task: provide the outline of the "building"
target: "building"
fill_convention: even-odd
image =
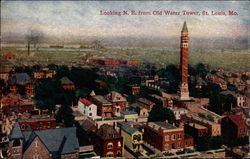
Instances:
[[[22,132],[18,123],[16,123],[13,128],[9,138],[8,154],[8,158],[13,159],[26,159],[37,158],[35,159],[41,158],[52,159],[57,158],[66,159],[70,158],[71,159],[79,159],[79,145],[78,140],[76,136],[76,128],[74,127],[63,128],[33,131],[31,130]]]
[[[126,98],[121,95],[120,93],[113,91],[111,92],[104,97],[108,100],[108,101],[112,103],[113,107],[113,114],[116,116],[120,116],[121,111],[125,111],[126,109],[127,102]]]
[[[249,158],[250,154],[250,149],[249,145],[247,146],[241,147],[243,146],[238,147],[234,147],[226,148],[225,155],[226,158]]]
[[[137,102],[139,106],[144,108],[148,110],[150,112],[155,104],[155,103],[145,98],[139,98],[137,101]]]
[[[41,118],[22,118],[17,120],[20,126],[21,131],[25,131],[30,129],[31,128],[33,130],[38,130],[55,129],[56,127],[56,120],[53,118],[47,117],[43,117]]]
[[[237,93],[236,93],[232,91],[226,90],[228,91],[224,91],[220,93],[221,95],[226,96],[231,95],[236,99],[237,105],[235,106],[240,107],[247,107],[248,106],[247,99],[248,97],[244,95]]]
[[[5,53],[3,54],[3,58],[9,60],[16,60],[16,55],[10,52]]]
[[[245,120],[243,119],[242,115],[229,115],[221,119],[221,122],[222,134],[229,137],[234,138],[239,138],[244,137],[249,135],[247,133],[248,129],[248,125],[247,125]]]
[[[171,108],[171,109],[173,112],[176,120],[180,120],[181,119],[181,115],[184,114],[188,113],[188,110],[183,108],[178,108],[174,107],[176,108]]]
[[[132,122],[122,122],[121,124],[120,122],[121,135],[123,136],[124,140],[124,145],[128,148],[134,152],[143,152],[143,135],[142,130],[139,130],[138,123]]]
[[[103,117],[103,118],[107,117],[111,117],[114,116],[113,113],[113,106],[111,102],[107,101],[104,97],[100,95],[95,95],[97,96],[93,96],[92,95],[91,100],[96,106],[97,104],[97,115]]]
[[[189,44],[188,31],[187,26],[185,21],[181,32],[181,43],[180,47],[181,51],[180,61],[181,67],[181,78],[180,95],[180,100],[187,100],[191,99],[189,97],[188,80],[188,52]]]
[[[109,124],[104,124],[96,131],[93,140],[94,146],[94,150],[97,154],[98,155],[102,157],[122,157],[123,155],[123,138],[120,133],[119,133],[115,130],[114,126],[108,125]]]
[[[195,144],[197,140],[200,136],[201,137],[206,133],[208,133],[208,131],[207,127],[201,125],[196,123],[188,123],[184,125],[184,129],[185,133],[186,133],[193,137],[194,139]]]
[[[145,142],[157,149],[163,152],[170,152],[168,151],[174,152],[179,150],[183,150],[185,148],[193,148],[193,138],[185,134],[184,133],[184,127],[177,127],[168,123],[164,122],[148,122],[144,127],[144,132],[143,137]]]
[[[169,107],[168,101],[169,102],[167,98],[165,97],[160,96],[156,94],[150,94],[152,95],[148,95],[151,97],[161,103],[162,103],[162,106],[165,107]]]
[[[189,113],[181,115],[181,120],[186,122],[186,123],[190,122],[191,123],[195,123],[199,124],[208,128],[208,133],[212,136],[221,136],[221,125],[217,123],[213,122],[203,118],[201,118],[195,113],[189,112]]]
[[[19,113],[28,112],[34,110],[34,101],[30,98],[22,98],[21,96],[12,94],[8,94],[8,95],[2,97],[1,101],[0,99],[1,105],[1,110],[4,115],[8,115],[14,112],[17,114]]]
[[[129,93],[133,94],[131,95],[136,95],[140,94],[140,86],[134,85],[127,85],[128,94]]]
[[[74,84],[71,80],[70,81],[68,77],[63,77],[60,79],[62,87],[66,90],[71,90],[75,89],[75,85]]]
[[[97,106],[90,101],[84,98],[80,98],[78,102],[78,108],[79,112],[80,112],[85,115],[92,118],[96,118],[97,114]]]
[[[40,79],[51,78],[55,75],[55,71],[53,70],[48,69],[50,68],[43,68],[43,69],[38,71],[34,71],[32,74],[34,79]]]
[[[138,116],[137,112],[131,111],[125,110],[127,111],[122,111],[121,113],[121,117],[124,117],[125,121],[138,121]]]

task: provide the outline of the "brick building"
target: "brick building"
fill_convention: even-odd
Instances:
[[[206,133],[208,133],[208,131],[207,127],[201,125],[196,123],[188,123],[184,125],[184,129],[185,133],[189,134],[190,135],[194,138],[194,142],[196,143],[196,142],[199,136],[200,137],[202,136]]]
[[[119,133],[115,130],[114,126],[108,125],[109,124],[105,124],[101,126],[96,132],[93,139],[94,147],[94,151],[99,155],[102,157],[122,157],[123,155],[123,138],[121,135],[121,133]]]
[[[97,96],[92,96],[90,100],[96,105],[97,105],[97,115],[103,117],[103,118],[107,117],[111,117],[115,116],[113,114],[113,106],[111,102],[107,101],[104,97],[100,95],[95,95]]]
[[[72,127],[56,129],[52,129],[35,131],[26,131],[22,132],[18,123],[16,123],[10,135],[9,140],[8,154],[8,158],[13,159],[27,159],[36,158],[52,159],[56,158],[67,159],[79,159],[79,145],[78,140],[76,136],[76,128]]]
[[[33,130],[38,130],[55,129],[56,127],[56,120],[53,118],[48,117],[45,117],[41,118],[26,118],[18,119],[18,122],[20,126],[21,131],[24,131],[29,129],[30,127]]]
[[[105,96],[105,97],[108,101],[112,103],[113,107],[113,114],[116,116],[120,116],[121,111],[125,111],[126,110],[127,102],[126,98],[121,95],[120,93],[113,91],[111,92]]]
[[[62,87],[66,90],[71,90],[75,89],[75,86],[73,82],[67,77],[63,77],[60,79]]]
[[[138,105],[146,109],[150,112],[155,104],[155,103],[145,98],[139,98],[137,101]]]
[[[184,133],[184,128],[182,127],[177,127],[172,125],[168,123],[162,122],[148,122],[144,127],[144,132],[143,137],[145,142],[146,142],[155,148],[161,151],[175,151],[182,150],[185,148],[193,148],[193,138],[185,134]]]
[[[243,115],[229,115],[221,119],[222,134],[229,137],[235,138],[239,138],[247,136],[248,126],[242,116]]]

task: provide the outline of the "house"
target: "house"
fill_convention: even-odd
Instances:
[[[207,127],[201,125],[196,123],[187,123],[184,125],[184,129],[185,133],[186,133],[194,138],[194,142],[196,143],[198,138],[203,136],[206,133],[208,133],[208,131]]]
[[[181,116],[181,120],[186,122],[186,123],[190,122],[199,124],[208,128],[208,133],[212,136],[221,136],[221,124],[216,123],[200,117],[195,113],[190,112],[186,114],[182,114]]]
[[[90,101],[85,98],[80,98],[78,102],[78,108],[79,112],[80,112],[85,115],[89,117],[94,118],[97,116],[97,106]]]
[[[150,112],[155,104],[155,103],[145,98],[139,98],[137,101],[138,105],[144,108],[145,108]]]
[[[55,129],[56,127],[56,120],[53,118],[47,117],[43,117],[41,118],[22,118],[17,120],[18,124],[19,123],[21,131],[25,131],[31,128],[33,130],[38,130]]]
[[[126,110],[127,111],[122,111],[121,114],[122,117],[124,117],[125,121],[137,121],[138,120],[138,116],[137,112]]]
[[[248,125],[247,125],[245,120],[243,119],[242,115],[229,115],[221,119],[221,122],[222,134],[229,137],[234,138],[241,138],[249,135],[247,133],[248,129]]]
[[[60,80],[62,87],[66,90],[71,90],[75,89],[75,87],[74,83],[70,80],[69,79],[68,77],[62,77]]]
[[[97,96],[92,96],[90,100],[96,105],[97,105],[97,115],[103,117],[103,118],[108,117],[112,117],[113,115],[113,106],[111,102],[107,101],[104,97],[100,95],[95,95]]]
[[[74,159],[79,159],[79,145],[78,140],[76,136],[76,127],[61,128],[57,129],[39,130],[35,131],[31,130],[22,132],[18,123],[16,123],[9,137],[8,158],[13,159],[23,159],[40,158],[51,159],[58,158],[65,159],[69,158]]]
[[[138,126],[137,128],[137,124],[139,123],[133,122],[122,122],[120,127],[121,131],[121,135],[123,136],[124,140],[124,145],[128,148],[134,152],[143,152],[143,134],[141,129],[140,131]]]
[[[136,95],[140,94],[140,86],[134,85],[127,85],[126,89],[127,88],[128,93],[131,93],[132,95]]]
[[[10,52],[5,53],[3,54],[3,58],[9,60],[16,60],[16,55]]]
[[[180,120],[181,119],[181,115],[184,114],[188,113],[188,110],[183,108],[179,108],[173,107],[175,108],[171,108],[171,109],[173,112],[176,120]]]
[[[240,107],[247,107],[248,104],[247,101],[248,103],[247,99],[248,97],[242,94],[236,93],[232,91],[226,90],[228,91],[224,91],[219,94],[225,96],[231,95],[236,99],[237,105],[235,106]]]
[[[169,107],[168,103],[168,99],[165,97],[160,96],[156,94],[150,94],[149,96],[162,104],[163,107]]]
[[[178,127],[175,126],[171,124],[164,122],[148,122],[144,127],[144,132],[143,134],[144,142],[163,152],[175,152],[181,150],[185,148],[193,148],[193,138],[184,133],[184,129],[182,126]]]
[[[111,92],[104,97],[108,100],[108,101],[112,103],[113,107],[113,114],[116,116],[120,116],[120,112],[123,111],[127,110],[126,109],[127,102],[126,98],[121,95],[120,93],[113,91]]]
[[[104,124],[96,131],[93,140],[94,146],[94,150],[97,154],[98,155],[102,157],[122,157],[123,155],[123,138],[120,133],[118,133],[115,129],[115,127],[107,124]]]
[[[48,68],[44,68],[38,71],[34,71],[32,74],[34,79],[38,79],[51,78],[55,75],[55,70],[51,70]]]

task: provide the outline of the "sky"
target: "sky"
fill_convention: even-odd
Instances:
[[[239,1],[224,1],[220,2],[212,1],[184,1],[180,2],[176,1],[146,1],[144,2],[134,1],[51,1],[6,1],[1,3],[1,28],[2,38],[12,35],[17,35],[24,36],[31,30],[42,32],[44,36],[51,37],[55,37],[65,39],[78,38],[99,37],[136,37],[140,38],[161,37],[174,37],[179,35],[184,21],[186,21],[189,30],[189,34],[195,37],[199,37],[212,38],[216,37],[235,38],[248,38],[249,36],[249,2]],[[227,12],[230,10],[238,12],[238,16],[197,16],[175,15],[168,16],[164,15],[131,15],[127,16],[107,15],[100,15],[100,10],[105,11],[121,11],[125,10],[146,11],[162,11],[166,10],[177,11],[187,10],[188,11],[209,11],[223,11]]]

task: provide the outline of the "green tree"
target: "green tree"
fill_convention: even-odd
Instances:
[[[163,106],[158,104],[156,105],[152,108],[152,109],[149,114],[148,120],[151,122],[158,121],[164,121],[168,120],[169,123],[173,123],[175,121],[175,117],[173,111],[167,108],[163,108]]]

